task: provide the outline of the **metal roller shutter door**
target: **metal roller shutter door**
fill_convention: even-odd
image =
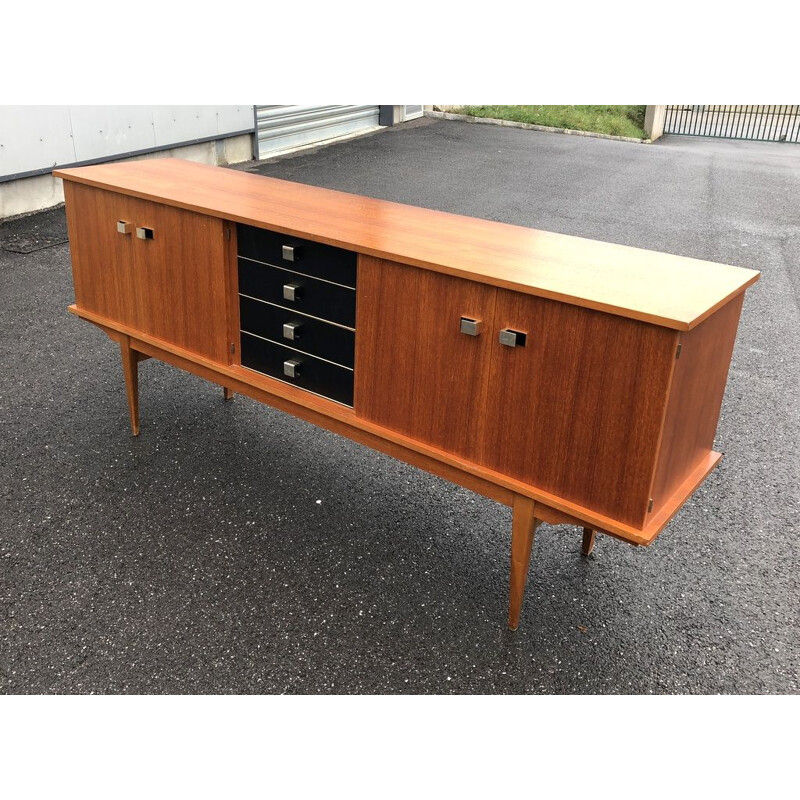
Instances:
[[[262,158],[299,147],[315,144],[358,132],[364,132],[379,126],[379,105],[359,106],[299,106],[256,106],[257,157]]]

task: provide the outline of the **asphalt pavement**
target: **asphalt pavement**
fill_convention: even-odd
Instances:
[[[636,548],[601,535],[591,558],[580,557],[581,532],[568,526],[543,526],[537,533],[521,625],[515,634],[505,630],[511,511],[501,505],[243,397],[224,404],[220,388],[151,359],[140,366],[141,437],[130,436],[118,349],[101,331],[65,312],[74,298],[62,208],[0,225],[0,693],[796,693],[800,659],[798,570],[800,502],[800,145],[671,137],[646,145],[424,118],[359,139],[238,169],[427,207],[758,269],[763,277],[747,294],[716,441],[726,458],[650,548]]]

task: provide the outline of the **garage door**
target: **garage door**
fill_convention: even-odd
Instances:
[[[261,159],[300,147],[321,143],[340,137],[370,130],[379,126],[379,105],[359,106],[355,105],[335,106],[275,106],[261,105],[256,107],[257,157]]]

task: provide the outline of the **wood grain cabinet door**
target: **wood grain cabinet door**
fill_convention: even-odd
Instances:
[[[137,327],[138,322],[134,275],[134,235],[119,233],[118,222],[132,223],[136,215],[137,200],[123,195],[65,181],[64,186],[67,219],[76,303],[78,307],[132,327]]]
[[[371,257],[361,256],[359,262],[357,301],[355,390],[354,409],[357,415],[451,453],[476,461],[480,452],[489,371],[490,335],[496,289],[485,285]],[[460,324],[462,315],[483,322],[483,331],[477,336],[461,333]]]
[[[677,332],[638,321],[520,293],[498,289],[493,333],[486,423],[480,462],[488,467],[623,522],[641,527],[645,522],[674,357]],[[527,334],[524,347],[506,347],[498,341],[501,329],[513,329]]]
[[[77,306],[219,362],[227,363],[227,251],[222,220],[213,217],[70,182],[65,182],[66,205]],[[137,228],[148,229],[153,238],[138,238]],[[119,222],[126,223],[125,233],[118,229]]]
[[[138,305],[139,330],[221,363],[227,363],[227,268],[226,245],[222,220],[197,213],[145,201],[138,201],[135,226],[152,231],[152,238],[139,238],[134,232],[134,271],[135,289]]]

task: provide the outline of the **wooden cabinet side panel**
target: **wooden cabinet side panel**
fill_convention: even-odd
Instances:
[[[482,463],[498,471],[603,514],[638,527],[645,525],[677,334],[669,329],[548,300],[499,290],[495,318],[496,329],[510,328],[527,333],[526,347],[509,348],[493,340],[489,411]]]
[[[703,459],[712,451],[744,296],[743,292],[693,330],[680,335],[681,353],[676,362],[665,419],[661,446],[653,486],[654,512],[659,510]]]
[[[480,449],[488,377],[489,337],[496,289],[479,284],[362,255],[359,262],[354,409],[359,416],[456,455],[476,461]],[[483,335],[473,337],[460,332],[461,315],[484,320],[485,328]]]
[[[133,236],[117,233],[116,223],[120,220],[128,221],[134,216],[133,207],[140,201],[117,194],[65,181],[64,186],[67,220],[76,303],[78,307],[134,327],[138,326],[137,306],[133,272]]]

